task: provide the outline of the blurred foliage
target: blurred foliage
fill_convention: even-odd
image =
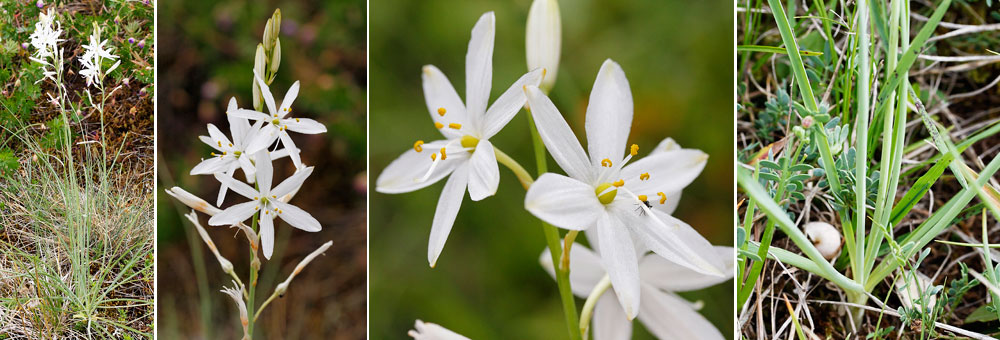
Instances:
[[[563,29],[561,67],[551,96],[580,139],[584,137],[584,116],[591,87],[602,62],[609,57],[620,63],[629,78],[635,102],[635,115],[629,142],[639,144],[641,157],[664,138],[671,137],[684,147],[701,149],[711,156],[702,175],[687,189],[675,215],[693,226],[714,244],[731,245],[733,241],[732,214],[733,166],[732,17],[732,4],[722,1],[578,1],[560,1]],[[429,268],[426,259],[427,241],[435,207],[443,182],[412,193],[396,195],[373,193],[370,210],[370,319],[371,338],[401,338],[417,319],[436,323],[473,338],[566,338],[565,323],[554,282],[537,263],[545,244],[540,222],[523,209],[524,192],[511,172],[502,167],[498,195],[480,202],[465,200],[436,269]],[[430,140],[438,136],[426,112],[419,69],[427,63],[440,67],[464,99],[464,59],[472,26],[482,13],[496,11],[496,43],[493,61],[493,99],[525,72],[524,31],[530,0],[502,1],[431,1],[373,0],[371,6],[370,118],[372,183],[389,163],[419,139]],[[702,312],[725,334],[733,334],[732,286],[724,284],[683,296],[706,303]],[[534,173],[534,160],[527,119],[522,111],[492,142]],[[635,322],[636,338],[650,338],[639,322]],[[558,168],[550,158],[549,169]]]
[[[283,60],[271,89],[279,101],[294,81],[301,80],[301,90],[293,106],[296,116],[314,118],[327,126],[328,133],[317,135],[292,134],[306,164],[317,168],[292,202],[314,215],[324,227],[320,233],[306,233],[278,222],[275,257],[263,263],[259,296],[268,296],[276,281],[283,280],[301,258],[327,240],[333,240],[333,247],[298,275],[285,297],[272,303],[260,318],[258,337],[296,339],[305,335],[333,339],[363,339],[366,330],[365,191],[363,183],[366,155],[366,16],[364,0],[312,1],[163,1],[159,13],[159,84],[158,128],[159,180],[158,205],[159,335],[169,338],[238,338],[239,326],[232,301],[217,290],[229,282],[200,240],[190,245],[186,234],[194,231],[180,214],[188,211],[161,190],[177,185],[213,202],[219,185],[211,176],[191,176],[187,172],[212,150],[196,138],[207,133],[206,124],[213,123],[228,132],[224,112],[228,99],[235,96],[241,107],[252,107],[252,71],[255,46],[261,41],[265,22],[277,7],[282,11],[281,43]],[[225,228],[209,228],[209,233],[245,280],[248,271],[246,245]],[[291,161],[275,163],[276,183],[292,173]],[[195,285],[198,271],[207,272],[208,289],[204,292]],[[209,325],[202,324],[201,299],[209,299]],[[199,264],[192,261],[192,251],[207,254]],[[224,208],[240,200],[231,193]],[[281,248],[282,238],[287,238],[287,245]]]

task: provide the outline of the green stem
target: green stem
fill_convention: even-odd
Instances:
[[[581,313],[580,324],[580,330],[582,334],[586,334],[588,330],[590,321],[597,302],[600,298],[611,286],[611,282],[609,277],[606,273],[603,277],[593,289],[585,302]]]
[[[499,163],[509,168],[516,176],[525,190],[528,190],[534,181],[529,173],[516,161],[503,152],[498,148],[494,148],[496,158]]]
[[[251,263],[250,268],[248,293],[247,304],[248,311],[250,315],[255,315],[256,308],[254,303],[256,287],[257,285],[259,266],[259,260],[257,257],[257,253],[255,249],[251,249]],[[251,340],[253,338],[254,328],[256,317],[248,320],[248,336]],[[258,228],[259,210],[252,218],[252,222],[251,229],[258,233]]]

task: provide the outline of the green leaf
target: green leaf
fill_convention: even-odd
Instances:
[[[737,45],[737,52],[757,52],[768,53],[787,54],[786,48],[777,47],[773,46],[753,45]],[[820,56],[824,53],[813,51],[807,51],[803,50],[799,52],[801,56]]]
[[[897,225],[927,193],[931,187],[940,177],[951,162],[953,157],[949,154],[945,154],[938,162],[915,182],[893,209],[890,216],[890,225]]]
[[[989,305],[983,305],[978,308],[969,315],[964,321],[965,323],[984,322],[990,322],[998,320],[997,315],[988,309]]]

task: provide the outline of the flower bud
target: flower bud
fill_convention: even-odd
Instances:
[[[558,4],[557,0],[535,0],[529,11],[526,30],[526,47],[527,63],[529,71],[539,68],[544,68],[546,72],[539,87],[545,92],[550,91],[556,79],[559,64],[561,44],[561,23]]]
[[[268,64],[270,73],[272,76],[277,73],[281,60],[281,48],[280,39],[276,39],[274,48],[272,51],[271,59]]]

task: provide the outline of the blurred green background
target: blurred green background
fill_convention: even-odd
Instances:
[[[672,137],[684,147],[701,149],[711,156],[703,174],[685,191],[676,215],[693,226],[715,245],[733,244],[733,114],[732,99],[733,46],[732,3],[726,1],[560,0],[563,28],[562,59],[552,97],[579,137],[583,136],[584,115],[591,87],[602,62],[609,57],[620,63],[629,78],[635,102],[635,116],[629,143],[639,143],[642,156],[665,137]],[[436,202],[444,181],[416,192],[396,195],[372,193],[370,205],[370,334],[372,338],[401,338],[417,318],[436,323],[473,338],[559,339],[567,337],[555,282],[537,264],[545,243],[539,221],[523,209],[524,191],[510,171],[501,167],[501,185],[496,196],[477,203],[466,198],[435,270],[428,267],[426,259],[427,242]],[[370,22],[370,141],[371,186],[384,167],[419,139],[432,140],[440,137],[428,116],[422,92],[420,66],[434,63],[448,76],[464,99],[464,60],[471,28],[482,13],[496,11],[497,25],[492,95],[494,99],[526,71],[524,33],[530,0],[500,1],[434,1],[372,0]],[[703,312],[727,337],[733,332],[733,285],[725,284],[684,296],[706,302]],[[522,111],[492,142],[535,174],[527,119]],[[637,321],[635,338],[651,337]],[[550,157],[550,169],[556,167]]]
[[[268,296],[276,283],[284,279],[301,258],[329,239],[334,245],[296,278],[285,297],[274,301],[260,317],[257,335],[270,339],[296,339],[308,336],[325,339],[363,339],[366,331],[366,221],[365,214],[366,124],[366,0],[309,1],[184,1],[161,1],[158,16],[158,184],[158,333],[161,338],[237,339],[242,335],[234,302],[218,290],[231,283],[199,238],[191,238],[194,228],[179,214],[188,212],[162,191],[176,184],[213,203],[219,184],[210,176],[191,176],[187,172],[212,150],[196,138],[207,133],[206,124],[212,122],[228,133],[229,129],[223,113],[229,98],[235,96],[242,107],[252,107],[252,70],[255,46],[260,43],[265,23],[276,7],[282,10],[280,69],[271,90],[278,101],[295,80],[301,80],[301,91],[293,106],[296,116],[314,118],[327,126],[328,133],[317,135],[292,134],[302,153],[303,162],[317,168],[292,202],[312,214],[323,224],[323,231],[309,234],[277,221],[275,255],[263,264],[258,303]],[[248,270],[246,240],[228,228],[208,227],[205,214],[200,218],[224,255],[233,262],[245,283]],[[285,159],[275,163],[275,185],[292,172],[291,162]],[[242,198],[231,192],[224,207],[240,202]],[[192,248],[205,254],[201,261],[192,260]],[[197,278],[204,272],[204,287]]]

